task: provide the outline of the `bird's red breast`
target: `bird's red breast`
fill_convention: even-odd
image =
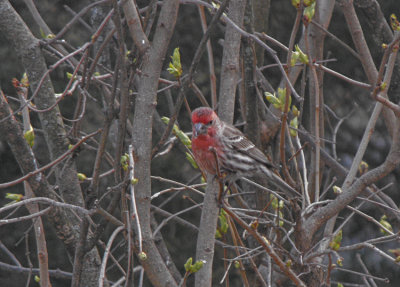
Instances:
[[[193,154],[197,162],[202,170],[208,172],[212,174],[216,174],[216,162],[215,153],[211,150],[214,149],[217,153],[217,154],[221,152],[221,147],[217,140],[216,135],[217,131],[216,130],[215,120],[218,120],[217,116],[213,110],[209,108],[205,107],[196,108],[192,113],[193,134],[192,137],[192,148]]]

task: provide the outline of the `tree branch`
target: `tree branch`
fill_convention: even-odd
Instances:
[[[135,190],[138,216],[140,217],[142,230],[143,242],[143,250],[147,256],[147,260],[143,260],[142,264],[152,284],[156,286],[176,286],[177,284],[168,269],[165,263],[162,259],[154,243],[151,228],[150,206],[151,190],[151,182],[150,175],[152,136],[152,118],[156,105],[158,81],[160,77],[162,66],[170,39],[176,22],[179,5],[179,0],[172,0],[163,2],[152,44],[143,56],[143,60],[142,64],[143,68],[142,72],[138,78],[138,94],[136,98],[132,135],[132,144],[134,148],[135,176],[138,180]]]

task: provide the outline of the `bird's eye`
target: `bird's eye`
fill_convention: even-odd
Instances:
[[[207,125],[212,125],[213,121],[212,120],[208,122]]]

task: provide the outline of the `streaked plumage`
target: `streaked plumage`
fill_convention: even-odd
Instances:
[[[221,121],[213,110],[207,107],[201,107],[196,109],[192,113],[193,134],[192,139],[192,149],[194,157],[202,170],[214,175],[217,175],[215,155],[216,154],[220,171],[230,177],[234,180],[243,176],[249,176],[261,172],[265,174],[279,187],[288,190],[292,193],[297,192],[271,171],[268,169],[274,166],[259,149],[239,130],[233,126]],[[215,148],[215,152],[211,151]]]

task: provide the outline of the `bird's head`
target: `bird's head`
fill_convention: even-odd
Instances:
[[[205,107],[201,107],[196,109],[192,112],[192,119],[193,137],[197,138],[198,136],[203,135],[207,135],[212,136],[216,132],[215,128],[219,123],[219,119],[216,113],[211,108]]]

